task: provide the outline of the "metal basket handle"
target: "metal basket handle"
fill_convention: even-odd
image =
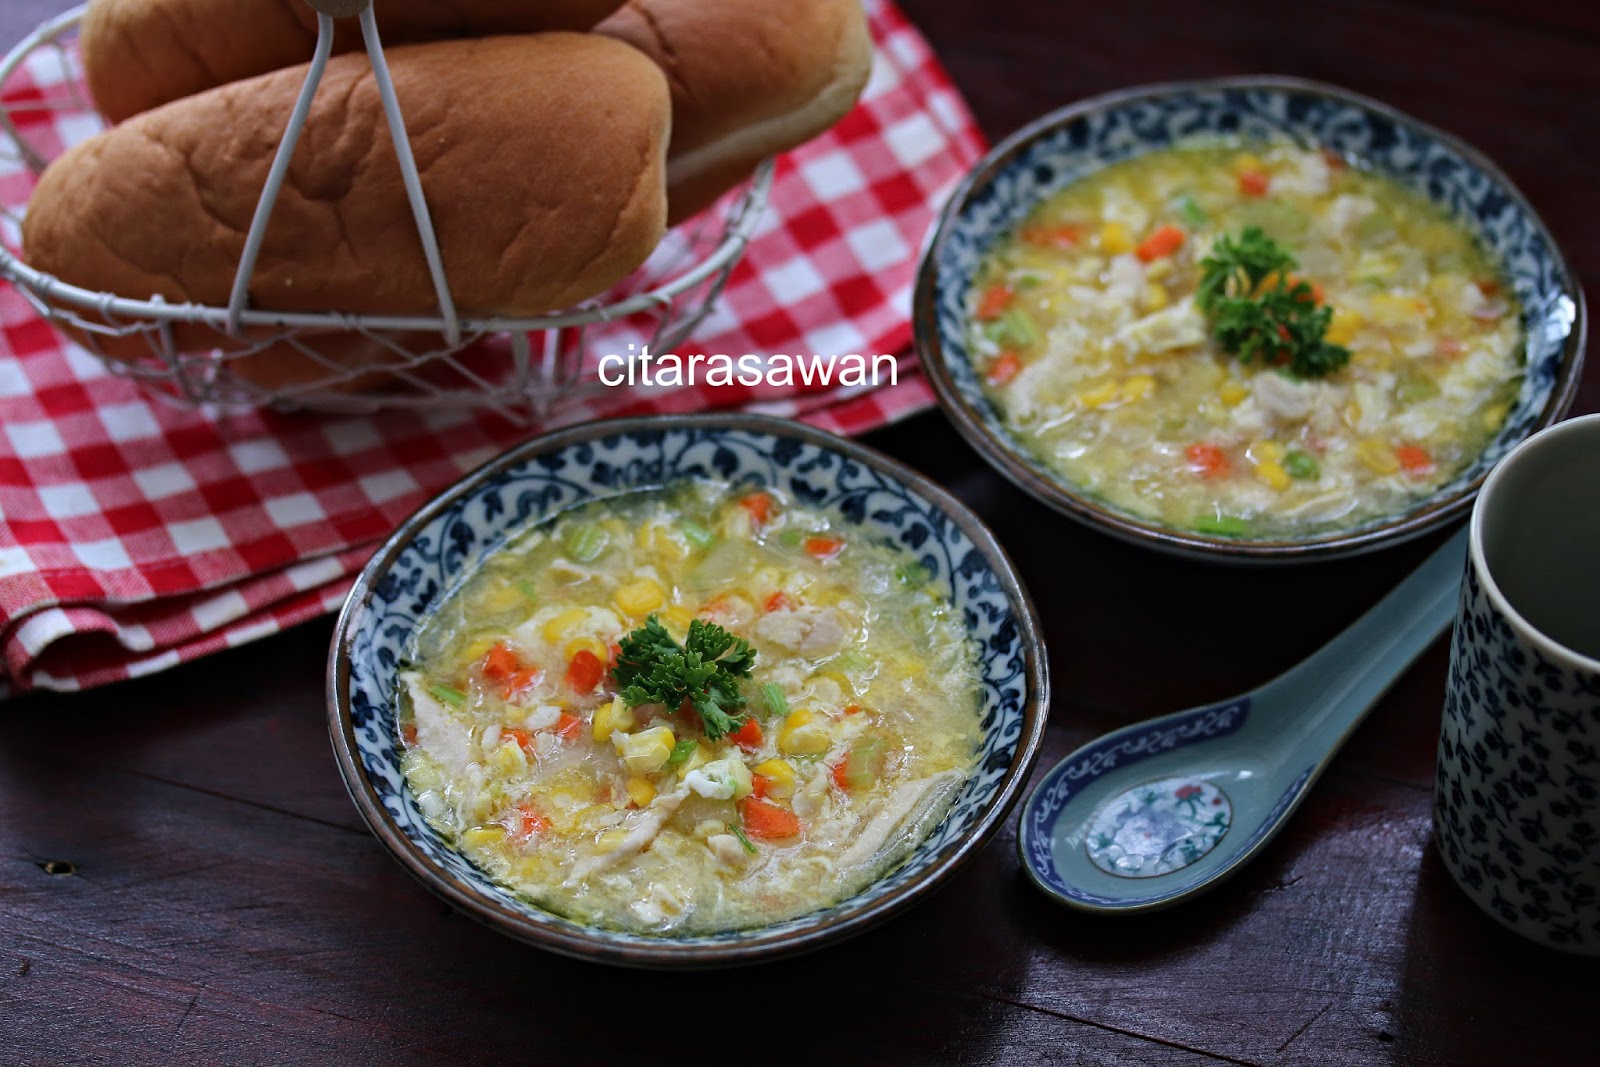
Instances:
[[[317,38],[314,54],[259,198],[233,282],[227,309],[226,330],[236,336],[248,297],[249,284],[285,176],[331,53],[335,18],[358,16],[364,41],[400,167],[402,179],[434,287],[447,342],[453,346],[460,342],[461,325],[446,279],[436,233],[427,204],[369,0],[305,0],[317,13]]]

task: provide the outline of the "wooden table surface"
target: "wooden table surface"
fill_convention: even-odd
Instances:
[[[809,957],[738,972],[690,976],[630,973],[575,962],[514,943],[443,907],[383,852],[348,801],[328,747],[320,685],[331,625],[325,621],[155,677],[73,697],[37,695],[0,710],[0,1062],[644,1063],[678,1058],[778,1063],[794,1052],[823,1063],[1594,1063],[1600,1043],[1600,966],[1522,944],[1459,894],[1430,844],[1430,788],[1446,658],[1442,641],[1423,656],[1341,754],[1284,834],[1235,880],[1209,897],[1156,916],[1114,920],[1069,913],[1037,894],[1018,869],[1013,818],[981,856],[939,894],[879,930]],[[1268,70],[1330,80],[1376,96],[1472,141],[1500,162],[1540,210],[1592,289],[1600,273],[1600,213],[1593,204],[1600,126],[1600,5],[1495,0],[1198,5],[1172,0],[1067,5],[1056,0],[905,0],[993,137],[1086,94],[1158,79]],[[1422,558],[1437,539],[1365,558],[1287,570],[1230,570],[1170,560],[1117,543],[1054,516],[993,474],[934,413],[868,439],[945,483],[989,521],[1018,564],[1044,617],[1055,697],[1040,771],[1096,733],[1247,688],[1298,661],[1358,614]],[[11,43],[61,0],[7,0],[0,8],[0,42]],[[1600,372],[1591,367],[1576,410],[1600,409]]]

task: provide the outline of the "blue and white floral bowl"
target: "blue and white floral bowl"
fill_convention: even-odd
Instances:
[[[1309,560],[1358,553],[1424,534],[1465,515],[1489,470],[1520,441],[1563,417],[1577,393],[1586,331],[1584,300],[1572,270],[1528,202],[1494,163],[1463,142],[1371,99],[1328,85],[1286,77],[1258,76],[1151,85],[1091,98],[1044,116],[996,146],[953,193],[925,247],[916,285],[913,328],[917,351],[944,409],[972,446],[1020,488],[1065,514],[1129,541],[1184,555],[1235,561]],[[1525,373],[1520,393],[1500,433],[1461,475],[1401,513],[1302,538],[1244,539],[1179,530],[1120,511],[1086,494],[1035,457],[1013,434],[985,395],[967,347],[968,294],[983,257],[1047,197],[1106,165],[1176,144],[1215,137],[1288,140],[1332,149],[1429,196],[1474,232],[1506,273],[1524,309]]]
[[[407,520],[363,569],[339,618],[330,655],[327,688],[331,739],[345,784],[368,825],[405,868],[450,904],[512,937],[571,955],[630,966],[691,968],[732,965],[808,950],[867,929],[943,884],[993,834],[1014,804],[1038,753],[1048,704],[1047,673],[1032,604],[1001,549],[976,517],[954,498],[910,469],[855,443],[785,420],[750,416],[686,416],[600,422],[552,433],[525,444],[467,476]],[[541,909],[493,882],[426,823],[404,781],[396,722],[397,672],[419,626],[486,554],[529,525],[594,499],[689,479],[712,479],[753,488],[772,487],[810,505],[835,509],[849,522],[910,550],[947,589],[981,648],[982,747],[978,765],[948,814],[902,866],[844,902],[783,923],[709,936],[664,939],[583,925]]]

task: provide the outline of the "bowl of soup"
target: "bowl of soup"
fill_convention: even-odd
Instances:
[[[471,474],[409,519],[364,568],[339,619],[329,665],[330,734],[346,785],[367,823],[404,867],[455,907],[509,935],[564,953],[632,966],[693,968],[749,962],[817,947],[880,922],[942,884],[990,837],[1016,799],[1042,739],[1048,684],[1032,606],[1001,549],[966,507],[911,470],[862,446],[782,419],[712,416],[607,421],[541,436]]]
[[[1522,439],[1561,418],[1575,398],[1585,335],[1584,299],[1569,265],[1526,200],[1493,164],[1464,143],[1369,99],[1329,86],[1289,78],[1259,77],[1149,86],[1085,100],[1034,122],[996,147],[953,194],[925,248],[913,304],[917,350],[943,407],[967,439],[1002,473],[1048,505],[1116,536],[1171,552],[1223,560],[1309,560],[1363,551],[1425,533],[1464,515],[1491,466]]]

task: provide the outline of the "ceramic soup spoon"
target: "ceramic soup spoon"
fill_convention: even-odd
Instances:
[[[1108,734],[1080,748],[1048,772],[1023,806],[1018,839],[1024,867],[1043,892],[1072,907],[1095,912],[1133,912],[1169,906],[1203,891],[1243,866],[1278,832],[1350,734],[1399,675],[1438,637],[1455,614],[1468,532],[1463,528],[1369,611],[1312,656],[1269,683],[1232,699],[1136,723]]]

